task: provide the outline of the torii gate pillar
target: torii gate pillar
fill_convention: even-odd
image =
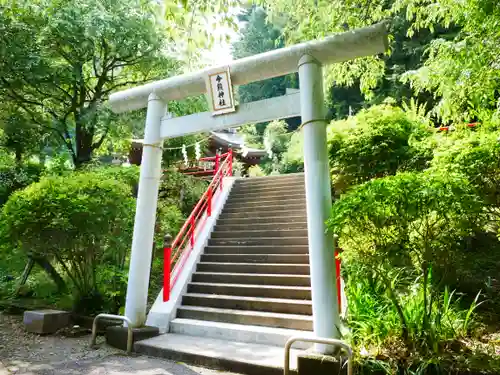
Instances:
[[[332,204],[329,163],[327,147],[327,141],[325,113],[323,93],[323,80],[321,63],[309,55],[304,55],[299,61],[298,67],[301,99],[301,114],[304,142],[304,159],[308,238],[314,332],[318,337],[331,338],[339,338],[340,317],[337,297],[336,282],[336,274],[334,260],[334,243],[332,235],[327,233],[325,223],[330,214]],[[317,344],[315,348],[318,352],[328,352],[328,346]]]
[[[143,325],[146,320],[146,311],[154,235],[159,187],[162,174],[161,166],[163,141],[160,134],[162,117],[166,115],[167,107],[160,97],[153,92],[148,97],[144,142],[138,190],[129,273],[127,288],[125,310],[125,316],[130,318],[133,324],[137,326]]]

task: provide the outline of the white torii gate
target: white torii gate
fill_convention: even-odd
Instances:
[[[326,125],[323,92],[322,65],[341,62],[356,58],[385,52],[387,48],[386,28],[383,22],[372,26],[329,37],[319,41],[308,42],[237,60],[229,64],[233,84],[239,85],[293,73],[298,71],[300,84],[300,110],[304,140],[304,159],[307,219],[314,333],[319,337],[338,338],[340,322],[338,311],[332,236],[326,233],[325,221],[329,218],[331,207],[331,187],[326,135]],[[221,116],[211,121],[207,115],[199,114],[168,120],[167,101],[206,93],[205,78],[212,68],[159,81],[112,94],[110,98],[111,107],[116,112],[123,112],[147,107],[143,153],[140,176],[126,299],[125,314],[136,328],[145,324],[146,310],[158,192],[161,174],[162,143],[164,139],[191,133],[236,126],[251,122],[269,120],[263,112],[263,106],[250,103],[241,106],[236,113]],[[290,99],[293,95],[284,96],[274,115],[278,118],[289,112],[278,108],[292,106],[298,102]]]

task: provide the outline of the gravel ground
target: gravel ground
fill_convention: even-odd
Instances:
[[[99,349],[89,349],[90,335],[76,338],[58,335],[42,336],[25,332],[22,323],[22,316],[3,315],[0,311],[0,375],[16,375],[20,374],[41,375],[169,375],[212,375],[221,374],[221,372],[189,366],[185,364],[142,356],[126,356],[124,352],[107,346],[103,342],[105,338],[99,337],[97,343],[101,344]]]

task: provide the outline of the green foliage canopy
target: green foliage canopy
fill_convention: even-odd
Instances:
[[[281,37],[281,30],[268,21],[266,12],[261,7],[252,7],[243,15],[239,17],[245,19],[246,24],[241,31],[242,35],[240,39],[233,44],[233,56],[238,59],[254,55],[283,47],[284,43]],[[238,88],[239,98],[242,103],[250,102],[263,99],[284,95],[287,87],[291,87],[290,76],[285,76],[265,80],[244,85]]]
[[[328,141],[331,165],[337,184],[340,190],[372,179],[394,174],[398,171],[413,170],[420,170],[426,167],[427,163],[432,157],[432,153],[423,147],[419,143],[431,134],[426,124],[412,118],[401,109],[387,105],[380,105],[371,107],[348,119],[330,123]]]
[[[453,38],[435,38],[426,52],[427,58],[424,65],[418,69],[407,73],[406,78],[413,86],[417,92],[430,91],[435,97],[440,99],[433,108],[433,112],[447,121],[469,121],[475,118],[489,118],[493,112],[498,112],[499,102],[499,86],[500,70],[498,59],[500,48],[498,41],[498,32],[500,21],[500,6],[496,0],[469,0],[461,1],[441,0],[437,1],[397,0],[394,5],[396,10],[405,11],[407,19],[411,24],[407,34],[411,35],[422,30],[434,30],[438,27],[456,26],[459,30]]]
[[[155,79],[164,78],[181,71],[181,64],[177,59],[183,57],[186,50],[196,51],[196,46],[208,46],[216,41],[210,36],[218,25],[236,27],[230,12],[235,0],[215,1],[170,1],[160,6],[139,0],[111,1],[92,0],[78,1],[46,0],[23,1],[0,1],[0,43],[3,47],[0,51],[0,98],[32,126],[37,126],[43,134],[49,133],[66,149],[76,167],[89,162],[94,152],[100,148],[110,136],[115,138],[114,144],[120,146],[120,138],[124,137],[123,128],[137,121],[135,114],[117,116],[111,112],[105,103],[110,93]]]

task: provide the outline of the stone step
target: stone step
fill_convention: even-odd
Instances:
[[[234,187],[257,187],[275,185],[282,185],[286,184],[291,185],[305,185],[305,180],[304,176],[300,177],[301,176],[288,176],[290,177],[272,178],[267,177],[259,178],[243,178],[235,180]]]
[[[289,264],[267,263],[232,263],[210,262],[199,262],[197,266],[197,272],[220,272],[230,271],[236,273],[248,273],[271,274],[286,274],[309,275],[310,269],[308,264]]]
[[[206,321],[227,322],[225,323],[273,327],[277,328],[294,329],[306,331],[313,331],[312,316],[308,315],[294,314],[288,314],[269,312],[253,311],[226,309],[214,307],[184,306],[179,306],[177,313],[178,318],[194,319]]]
[[[182,305],[187,306],[212,307],[225,309],[242,310],[259,311],[281,313],[307,315],[312,315],[312,304],[311,300],[302,300],[275,298],[253,297],[219,295],[205,294],[185,293],[182,299]]]
[[[314,333],[305,331],[280,328],[268,327],[244,324],[238,324],[223,322],[192,319],[176,318],[170,323],[170,332],[173,333],[195,336],[206,337],[217,339],[223,339],[231,341],[253,343],[279,346],[283,347],[288,339],[293,336],[312,336]],[[312,344],[306,344],[301,346],[298,342],[294,345],[295,348],[308,349]]]
[[[299,196],[305,196],[305,188],[300,188],[297,190],[290,189],[290,187],[287,188],[274,189],[268,189],[264,191],[256,191],[245,189],[241,190],[232,189],[228,200],[232,199],[239,200],[243,199],[247,199],[251,201],[259,199],[272,200],[278,197],[285,197],[301,195]]]
[[[255,231],[270,230],[300,230],[307,229],[307,222],[286,222],[268,223],[264,223],[256,222],[252,220],[248,220],[248,222],[243,224],[232,224],[230,220],[223,222],[218,222],[214,230],[232,231],[251,230]]]
[[[246,207],[263,206],[267,206],[281,204],[281,205],[286,204],[306,205],[306,197],[293,195],[294,196],[282,197],[278,196],[274,197],[249,197],[238,197],[237,199],[233,199],[229,198],[223,208],[228,208],[244,206]]]
[[[272,192],[278,192],[283,195],[305,194],[305,185],[301,185],[285,183],[283,184],[266,185],[258,186],[234,186],[231,190],[231,195],[238,196],[242,195],[253,196],[251,195],[271,196],[276,195]]]
[[[295,201],[300,202],[305,201],[305,194],[296,194],[284,195],[266,196],[262,197],[261,195],[252,196],[246,195],[233,195],[231,194],[226,202],[226,206],[236,204],[264,204],[268,202],[277,202],[275,201],[284,202],[293,202]]]
[[[269,274],[247,273],[219,272],[198,272],[193,273],[192,282],[198,282],[240,284],[259,284],[272,285],[295,286],[306,286],[310,287],[310,275],[282,274]],[[231,271],[229,268],[225,271]]]
[[[299,254],[308,255],[308,249],[307,245],[287,245],[283,246],[277,245],[272,246],[206,246],[203,253],[207,255],[212,254],[256,254]]]
[[[142,354],[168,359],[173,361],[202,366],[219,370],[250,375],[282,375],[284,362],[284,348],[277,346],[239,342],[213,338],[169,333],[149,339],[136,342],[134,346],[135,351]],[[292,349],[290,359],[291,374],[296,375],[298,349]]]
[[[306,212],[305,202],[302,204],[292,203],[294,204],[282,204],[278,202],[278,203],[272,205],[250,206],[240,205],[242,206],[236,206],[224,207],[222,212],[223,214],[230,213],[246,214],[248,216],[252,216],[254,215],[259,216],[259,214],[271,212],[275,214],[275,216],[279,216],[281,211],[289,211]]]
[[[305,182],[305,176],[302,172],[297,174],[288,174],[282,175],[268,176],[245,178],[240,178],[235,181],[235,185],[254,185],[278,183],[286,181],[289,182]]]
[[[306,205],[305,200],[293,200],[287,201],[276,199],[277,200],[255,201],[257,202],[248,203],[242,202],[238,203],[229,203],[224,206],[223,210],[233,211],[237,210],[244,211],[251,210],[255,211],[261,208],[270,207],[275,207],[280,208],[292,206],[302,210],[306,210]]]
[[[298,210],[291,210],[286,207],[281,210],[277,211],[274,210],[268,211],[251,212],[251,213],[243,211],[230,211],[230,212],[223,210],[218,219],[225,220],[229,220],[245,218],[249,218],[256,222],[262,222],[266,219],[271,218],[279,218],[280,222],[288,221],[290,217],[294,217],[299,216],[301,217],[300,221],[307,220],[307,216],[305,208]]]
[[[271,182],[257,184],[253,183],[243,184],[235,184],[232,189],[239,191],[245,192],[260,191],[268,190],[270,188],[280,189],[289,191],[289,193],[298,192],[304,192],[305,188],[305,183],[301,181],[287,180]]]
[[[307,237],[308,235],[307,229],[278,230],[252,230],[234,231],[228,230],[224,227],[218,228],[211,234],[211,238],[216,239],[216,238],[225,239],[253,238],[265,237],[272,238],[302,237]]]
[[[245,284],[208,283],[202,283],[192,282],[188,284],[188,293],[225,295],[259,297],[295,299],[300,299],[302,300],[311,299],[311,287],[289,286],[259,285]]]
[[[295,215],[286,216],[286,217],[274,215],[271,215],[267,217],[241,217],[241,215],[236,215],[230,218],[224,218],[221,214],[221,216],[217,221],[217,225],[223,226],[230,225],[250,225],[254,224],[261,225],[269,225],[274,224],[281,225],[285,223],[303,223],[307,224],[306,212],[300,213],[295,213]]]
[[[266,237],[262,237],[260,238],[247,238],[231,239],[211,238],[207,241],[209,246],[218,246],[222,245],[233,246],[258,246],[281,245],[308,245],[308,237],[294,237],[282,238],[272,237],[274,238]]]
[[[201,257],[201,262],[211,262],[234,263],[268,263],[291,264],[309,264],[309,254],[250,254],[203,254]]]

